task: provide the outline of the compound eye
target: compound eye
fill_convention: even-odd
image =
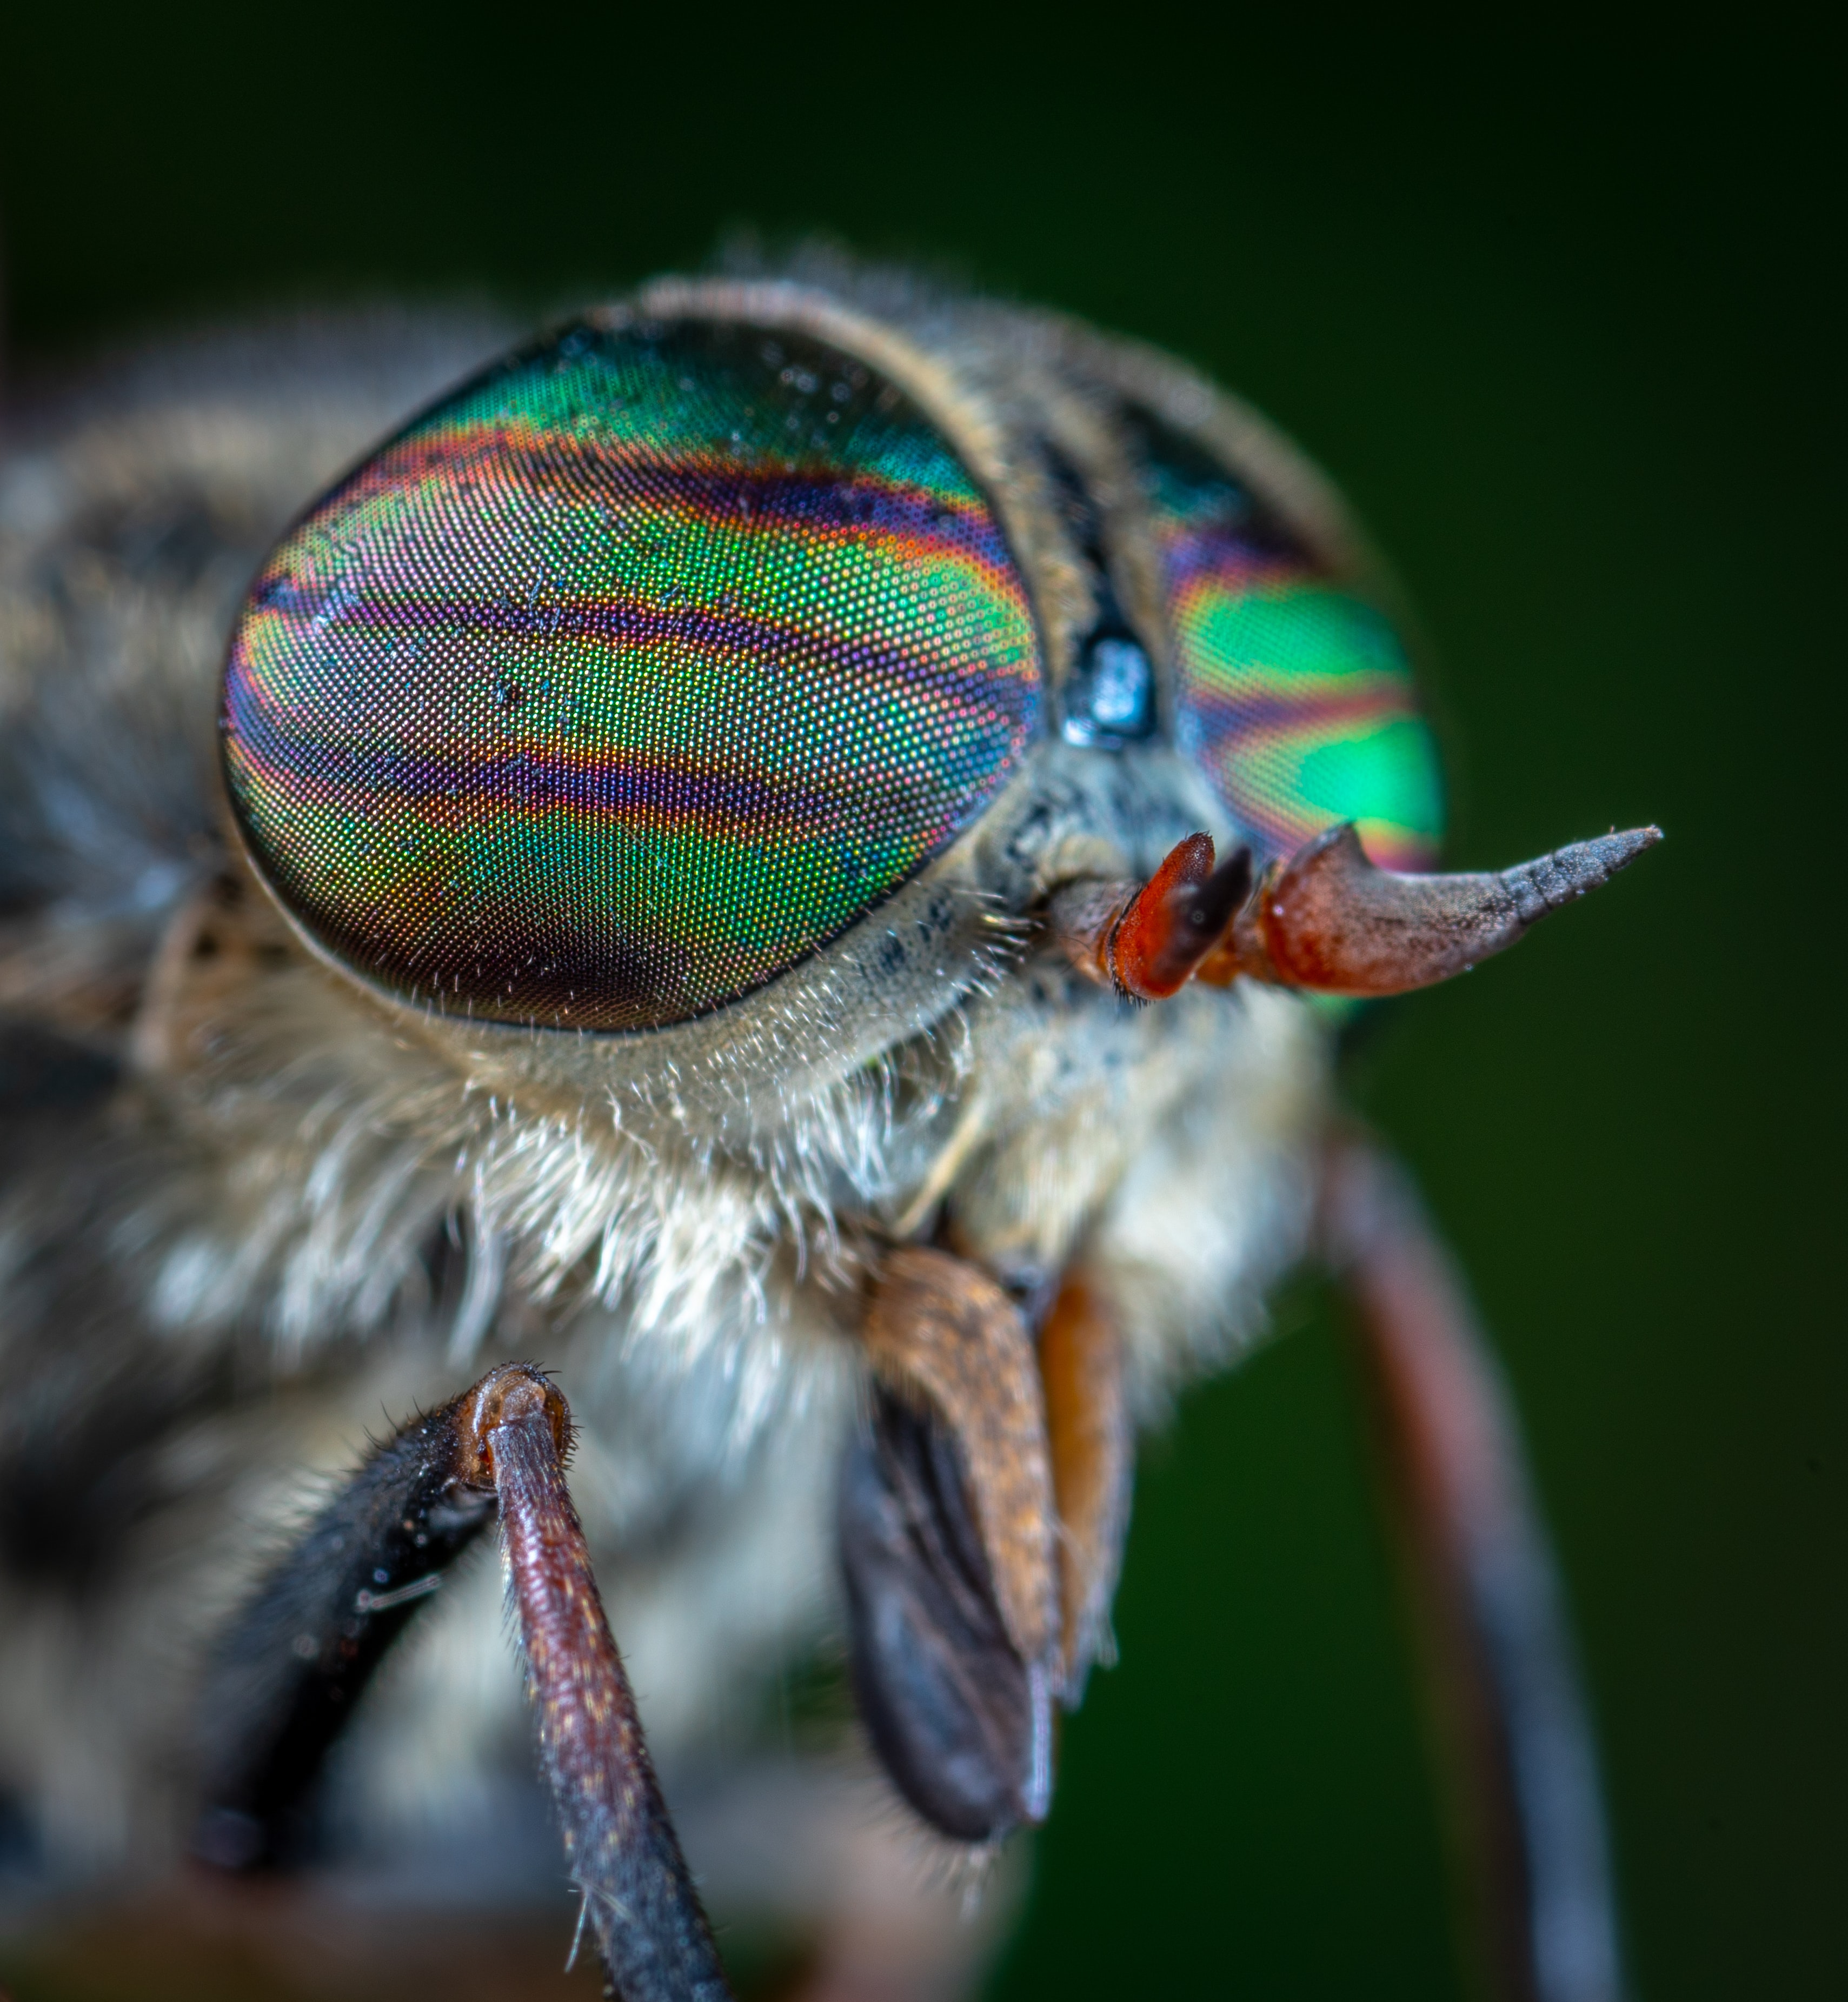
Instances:
[[[1370,858],[1383,867],[1416,871],[1435,860],[1443,819],[1435,748],[1418,709],[1410,667],[1396,633],[1376,607],[1348,590],[1223,467],[1166,428],[1149,424],[1144,432],[1147,493],[1162,563],[1176,661],[1175,710],[1178,741],[1207,776],[1260,862],[1289,855],[1332,824],[1353,820]]]
[[[687,321],[608,330],[582,326],[483,373],[417,420],[326,497],[274,553],[239,617],[226,671],[221,719],[229,794],[251,854],[283,903],[312,938],[373,983],[445,1011],[506,1022],[615,1031],[663,1027],[747,996],[836,936],[942,850],[996,795],[1039,727],[1042,667],[1028,595],[992,507],[943,432],[895,384],[821,342],[725,323]]]

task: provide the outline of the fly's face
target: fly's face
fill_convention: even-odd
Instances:
[[[1403,868],[1428,858],[1439,826],[1436,773],[1403,653],[1327,490],[1285,447],[1176,366],[1027,316],[961,305],[883,319],[792,285],[661,284],[496,365],[410,425],[316,507],[266,564],[235,632],[221,711],[228,789],[251,860],[311,948],[490,1077],[561,1094],[674,1093],[679,1119],[717,1132],[755,1126],[937,1021],[1019,954],[1020,929],[1064,881],[1145,873],[1196,828],[1266,863],[1335,822],[1355,821],[1376,861]]]
[[[225,781],[245,853],[302,944],[368,1001],[380,1062],[417,1105],[490,1104],[487,1125],[431,1114],[417,1144],[455,1147],[483,1271],[497,1240],[548,1282],[594,1264],[589,1290],[671,1362],[679,1351],[626,1285],[694,1301],[682,1315],[739,1317],[717,1279],[755,1243],[853,1355],[863,1391],[837,1496],[853,1677],[873,1746],[912,1805],[948,1836],[980,1845],[1047,1810],[1056,1702],[1075,1703],[1104,1638],[1128,1511],[1131,1406],[1222,1338],[1242,1302],[1303,1250],[1318,1201],[1396,1327],[1423,1267],[1393,1266],[1376,1181],[1328,1167],[1320,1015],[1300,998],[1396,993],[1462,971],[1620,867],[1656,837],[1612,835],[1496,876],[1426,876],[1442,820],[1435,756],[1388,594],[1325,484],[1262,424],[1173,362],[1048,317],[972,302],[723,280],[661,282],[490,368],[410,423],[314,507],[264,565],[234,629],[219,710]],[[226,1648],[215,1805],[221,1861],[260,1854],[416,1593],[435,1522],[459,1549],[498,1495],[540,1712],[540,1742],[608,1965],[631,1995],[716,1993],[717,1960],[650,1774],[615,1650],[584,1611],[588,1562],[560,1472],[570,1424],[538,1376],[511,1368],[383,1447],[257,1599]],[[824,1283],[801,1265],[802,1206],[855,1251]],[[392,1524],[351,1611],[345,1593],[362,1520]]]

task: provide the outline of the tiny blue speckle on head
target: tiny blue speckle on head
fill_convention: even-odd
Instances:
[[[1084,747],[1108,748],[1113,742],[1147,736],[1153,721],[1153,673],[1146,653],[1134,639],[1111,635],[1095,639],[1087,646],[1073,671],[1066,690],[1062,733],[1067,741]]]

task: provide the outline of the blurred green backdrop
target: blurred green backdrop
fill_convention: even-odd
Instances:
[[[726,226],[826,230],[869,252],[923,256],[1177,348],[1259,402],[1337,474],[1397,563],[1435,637],[1455,787],[1456,862],[1501,863],[1612,825],[1659,819],[1671,841],[1623,884],[1474,978],[1398,1007],[1356,1061],[1356,1094],[1408,1154],[1471,1271],[1518,1393],[1568,1578],[1601,1725],[1637,1988],[1648,1999],[1842,1994],[1848,1477],[1839,1243],[1841,1125],[1832,851],[1842,737],[1841,101],[1834,52],[1770,28],[1705,41],[1484,36],[1149,5],[1078,19],[938,7],[396,9],[329,0],[312,7],[9,7],[0,20],[0,203],[10,345],[27,358],[254,302],[476,288],[539,310],[705,256]],[[1166,1990],[1285,1997],[1455,1994],[1438,1839],[1358,1411],[1327,1303],[1305,1291],[1284,1303],[1288,1340],[1192,1400],[1144,1469],[1118,1624],[1123,1657],[1076,1721],[1026,1922],[994,1990],[1009,2002]]]

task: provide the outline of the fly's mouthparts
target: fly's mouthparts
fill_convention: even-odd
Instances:
[[[839,1521],[855,1689],[862,1717],[889,1777],[924,1819],[953,1840],[985,1844],[1046,1815],[1052,1785],[1053,1704],[1062,1683],[1058,1519],[1044,1387],[1034,1342],[1017,1306],[992,1278],[971,1263],[934,1248],[901,1247],[887,1258],[860,1333],[873,1379],[870,1421],[849,1449],[839,1493]]]

